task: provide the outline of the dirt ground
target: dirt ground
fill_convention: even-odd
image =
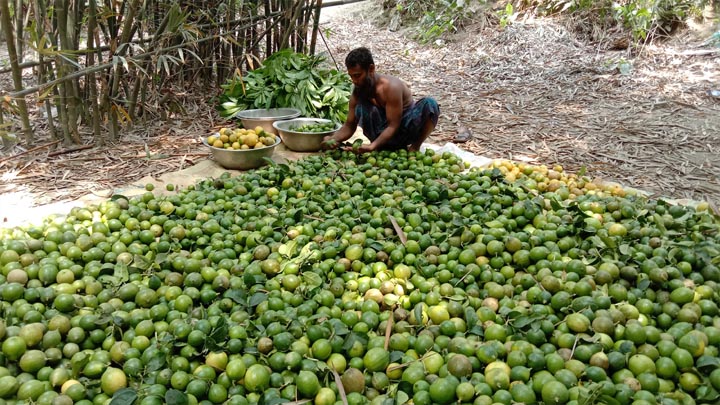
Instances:
[[[371,48],[379,72],[396,75],[411,84],[416,97],[435,96],[441,107],[441,118],[429,142],[441,145],[452,141],[463,127],[474,136],[458,146],[479,156],[527,161],[535,164],[562,165],[564,169],[648,191],[652,197],[705,200],[720,206],[720,101],[707,92],[720,87],[720,47],[703,43],[716,27],[683,31],[671,39],[635,49],[618,49],[618,37],[592,30],[581,21],[523,18],[504,28],[488,20],[473,22],[451,38],[425,46],[413,40],[409,29],[388,30],[388,18],[375,0],[323,9],[323,50],[340,68],[347,52],[358,45]],[[186,96],[183,100],[188,115],[149,125],[137,125],[113,145],[70,152],[58,144],[28,152],[19,145],[0,152],[0,216],[8,218],[18,206],[30,206],[74,200],[89,193],[104,198],[148,177],[155,178],[184,169],[210,158],[197,139],[227,122],[219,118],[206,98]],[[0,77],[1,90],[10,90],[11,83],[9,73]]]

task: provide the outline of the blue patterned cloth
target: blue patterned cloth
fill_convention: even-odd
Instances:
[[[401,125],[396,134],[385,144],[380,148],[390,150],[405,149],[410,145],[417,141],[421,134],[423,126],[430,120],[436,125],[438,120],[439,112],[439,105],[433,98],[428,97],[417,100],[413,103],[402,112]],[[359,125],[363,130],[364,135],[372,142],[377,138],[388,125],[385,109],[371,104],[364,104],[360,103],[356,105],[355,114]]]

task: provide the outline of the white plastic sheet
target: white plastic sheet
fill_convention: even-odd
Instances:
[[[431,149],[438,153],[449,152],[456,155],[466,162],[469,162],[471,167],[487,167],[495,160],[482,156],[478,156],[457,146],[456,144],[447,142],[445,145],[425,144],[421,145],[421,151],[427,149]]]

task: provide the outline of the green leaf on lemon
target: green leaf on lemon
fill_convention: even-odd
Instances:
[[[182,405],[186,405],[190,402],[187,396],[188,395],[183,392],[176,389],[169,389],[165,394],[165,401],[167,404]]]
[[[138,398],[138,395],[135,389],[129,388],[123,388],[114,393],[110,402],[110,405],[131,405],[135,403]]]

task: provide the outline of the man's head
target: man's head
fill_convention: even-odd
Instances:
[[[348,72],[354,86],[353,92],[358,98],[361,103],[369,103],[375,97],[375,67],[371,52],[366,47],[361,47],[352,50],[346,57],[345,62]]]
[[[347,68],[359,67],[364,70],[369,70],[371,66],[374,66],[374,61],[371,53],[368,48],[362,47],[354,49],[346,56],[345,63]]]

